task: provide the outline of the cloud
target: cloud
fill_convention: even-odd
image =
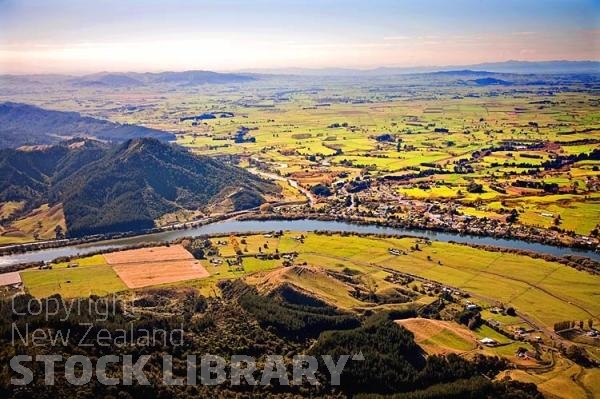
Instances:
[[[410,36],[407,36],[399,35],[397,36],[388,36],[383,38],[384,41],[399,41],[406,40],[410,39]]]
[[[146,37],[118,40],[111,37],[101,41],[83,39],[69,42],[48,40],[36,40],[0,42],[0,71],[7,73],[33,73],[48,72],[87,73],[102,70],[136,70],[141,71],[199,69],[228,70],[248,68],[307,67],[356,67],[438,65],[461,65],[510,59],[596,59],[599,29],[582,29],[566,32],[508,32],[503,34],[496,32],[481,32],[472,34],[424,35],[407,36],[403,35],[388,36],[374,40],[340,36],[322,37],[300,37],[261,35],[247,36],[233,32],[205,32],[201,34],[184,36],[177,34],[165,35],[159,40],[150,40]]]
[[[517,36],[532,36],[537,34],[537,32],[531,31],[522,31],[518,32],[513,32],[512,35]]]

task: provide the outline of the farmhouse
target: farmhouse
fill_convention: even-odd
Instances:
[[[402,255],[401,254],[400,250],[393,248],[389,248],[388,251],[391,255],[398,256]]]
[[[491,318],[487,320],[488,324],[493,327],[500,327],[501,325],[502,324],[498,321]]]
[[[497,343],[494,339],[487,337],[484,338],[479,341],[479,342],[487,346],[488,346],[492,347],[497,345]]]
[[[530,359],[535,359],[538,357],[536,353],[532,351],[527,350],[523,348],[519,348],[516,352],[516,354],[519,358]]]

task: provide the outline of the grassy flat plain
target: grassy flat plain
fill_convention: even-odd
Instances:
[[[299,240],[300,233],[289,232],[280,237],[265,237],[261,234],[235,237],[245,256],[240,267],[227,265],[225,261],[217,265],[205,260],[199,261],[209,274],[206,278],[175,283],[196,286],[205,294],[212,295],[217,280],[247,276],[248,280],[257,284],[268,284],[274,281],[287,281],[315,294],[338,306],[349,308],[358,308],[370,305],[351,296],[350,287],[322,271],[342,272],[349,268],[359,275],[363,285],[381,294],[395,285],[385,280],[393,270],[411,274],[464,290],[480,298],[482,304],[490,306],[499,303],[514,307],[537,323],[550,327],[556,322],[567,319],[600,321],[600,277],[559,264],[518,254],[492,252],[456,244],[437,242],[424,243],[421,239],[348,236],[305,233],[303,239]],[[87,295],[92,290],[111,292],[126,288],[114,273],[102,255],[78,260],[80,267],[69,270],[64,263],[57,265],[51,270],[33,270],[21,272],[25,286],[33,295],[42,296],[57,292],[68,296]],[[317,268],[302,270],[283,268],[281,260],[263,260],[253,257],[258,254],[291,253],[299,253],[293,264]],[[221,254],[216,259],[234,258],[235,251],[229,236],[212,239]],[[389,247],[403,250],[407,255],[393,256],[388,252]],[[264,275],[279,268],[278,275]]]
[[[54,109],[73,111],[125,123],[134,123],[175,132],[178,143],[204,155],[226,156],[243,167],[254,167],[294,179],[306,188],[322,183],[331,186],[335,195],[320,200],[333,207],[349,193],[333,183],[341,181],[347,183],[357,178],[374,180],[389,175],[407,175],[424,172],[433,174],[390,183],[392,196],[383,197],[378,186],[353,194],[365,202],[355,212],[373,211],[366,203],[371,200],[394,207],[390,216],[402,217],[426,203],[441,202],[471,217],[504,220],[511,209],[519,211],[518,224],[546,229],[555,228],[589,237],[599,225],[600,160],[580,160],[558,168],[546,168],[541,165],[560,156],[588,154],[600,147],[600,117],[596,94],[576,79],[557,81],[557,76],[500,75],[512,85],[482,86],[471,83],[477,76],[447,75],[410,75],[362,80],[290,77],[276,77],[240,85],[213,85],[182,87],[161,86],[113,89],[78,88],[76,102],[70,93],[57,88],[45,91],[41,102],[34,87],[28,94],[11,94],[10,100],[27,102]],[[0,232],[0,243],[22,242],[34,239],[32,229],[24,228],[22,236]],[[558,193],[518,186],[521,181],[557,184]],[[187,117],[218,111],[232,112],[233,116],[194,120],[181,120]],[[245,135],[253,140],[238,143],[233,139],[241,128],[249,129]],[[484,192],[467,192],[470,182],[481,184]],[[297,190],[285,190],[290,200],[298,200]],[[0,212],[9,214],[15,205],[6,203]],[[163,220],[182,221],[191,214]],[[48,229],[43,228],[38,238],[46,238]],[[441,214],[429,209],[428,217]]]
[[[86,297],[92,294],[103,295],[126,290],[127,287],[101,255],[97,255],[76,260],[79,266],[75,268],[68,268],[68,263],[54,264],[52,270],[27,270],[20,273],[23,283],[29,293],[37,297],[46,297],[58,293],[67,298]]]
[[[430,245],[420,245],[420,251],[410,251],[416,242],[413,238],[399,239],[389,239],[309,235],[302,247],[299,259],[311,263],[315,255],[319,255],[318,264],[327,267],[335,267],[340,264],[371,265],[381,266],[416,275],[444,283],[481,296],[487,296],[491,300],[513,305],[527,313],[542,324],[550,326],[556,321],[565,315],[578,319],[598,318],[600,311],[598,296],[600,292],[600,277],[590,275],[558,264],[514,254],[489,252],[460,245],[438,242],[434,242]],[[387,253],[390,247],[402,249],[409,254],[403,256],[394,256]]]

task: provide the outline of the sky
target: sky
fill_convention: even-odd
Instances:
[[[47,73],[67,73],[78,74],[105,71],[154,71],[199,69],[221,71],[231,71],[268,68],[358,68],[460,65],[510,60],[600,60],[600,0],[255,0],[167,1],[143,0],[0,0],[0,73],[24,74]]]

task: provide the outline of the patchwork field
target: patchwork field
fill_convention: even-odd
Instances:
[[[105,1],[0,1],[0,267],[0,398],[162,398],[489,399],[600,399],[600,0],[515,1],[516,8],[498,1],[256,1]],[[298,354],[305,354],[311,370],[298,380]],[[220,358],[206,379],[207,353]],[[336,377],[328,358],[344,371]]]
[[[191,254],[181,246],[162,246],[156,247],[116,252],[80,258],[72,262],[55,263],[50,270],[31,269],[20,272],[26,290],[31,294],[37,297],[45,297],[58,293],[65,297],[87,296],[91,294],[103,295],[124,290],[189,280],[200,279],[210,276],[208,272],[199,261],[195,260]]]
[[[196,260],[181,244],[117,252],[80,259],[78,268],[67,268],[66,264],[56,264],[52,270],[28,270],[21,273],[25,287],[35,296],[51,295],[55,292],[86,295],[90,292],[110,292],[121,289],[167,284],[197,287],[206,295],[214,295],[216,283],[220,280],[245,277],[255,285],[271,281],[290,282],[339,306],[351,309],[371,308],[378,305],[354,298],[354,288],[385,298],[393,294],[398,285],[389,281],[393,271],[410,274],[429,280],[461,289],[476,296],[485,307],[501,304],[512,306],[535,323],[551,328],[554,323],[567,319],[600,321],[600,277],[540,258],[536,259],[519,254],[492,252],[456,244],[425,241],[413,238],[388,238],[372,236],[351,236],[288,232],[279,237],[255,234],[241,236],[232,241],[232,237],[212,238],[211,244],[219,254],[206,260]],[[282,268],[285,260],[280,254],[297,252],[293,265],[307,265],[307,269],[290,269],[266,276],[275,269]],[[331,277],[337,275],[349,275],[353,282],[350,286],[339,277]],[[228,264],[227,260],[235,260],[236,247],[243,255],[238,262]],[[389,248],[396,248],[405,254],[398,256],[389,254]],[[518,324],[512,318],[508,324]]]
[[[442,76],[416,75],[368,80],[342,79],[334,81],[322,78],[306,79],[289,77],[284,80],[257,82],[232,90],[218,85],[172,90],[166,87],[132,88],[117,92],[100,88],[79,88],[77,101],[73,101],[71,93],[46,89],[43,102],[35,91],[9,96],[13,99],[59,110],[74,111],[123,123],[135,123],[176,133],[176,142],[199,154],[225,158],[241,167],[291,180],[307,190],[324,184],[332,194],[319,197],[316,206],[299,206],[293,210],[302,216],[317,211],[338,216],[369,217],[383,221],[394,219],[416,222],[431,227],[432,219],[445,228],[458,228],[463,216],[479,230],[492,234],[497,230],[487,221],[506,222],[510,212],[516,212],[511,222],[514,228],[540,228],[542,233],[523,233],[536,237],[541,234],[570,243],[574,232],[585,242],[597,243],[600,236],[600,209],[597,201],[600,188],[600,114],[597,109],[597,96],[588,82],[576,80],[566,82],[554,76],[504,76],[511,85],[471,85],[464,82],[479,76],[474,72],[467,76],[450,74]],[[6,221],[0,226],[0,245],[52,238],[54,226],[63,224],[58,213],[44,218],[40,228],[36,215],[20,215],[21,222]],[[197,217],[199,212],[176,212],[157,219],[157,224],[179,223]],[[9,201],[0,205],[0,216],[13,215],[23,204]],[[298,201],[306,198],[281,180],[286,200]],[[199,114],[227,111],[224,117],[195,119]],[[362,181],[366,184],[356,188],[356,181]]]
[[[12,285],[21,283],[22,281],[21,277],[19,272],[12,272],[8,273],[0,274],[0,286]]]
[[[396,310],[415,309],[431,304],[437,300],[439,292],[426,287],[432,282],[458,288],[472,295],[470,299],[482,307],[482,319],[493,319],[511,334],[517,326],[531,327],[524,317],[541,326],[534,334],[543,336],[544,345],[554,345],[548,333],[555,321],[591,319],[596,326],[599,320],[600,277],[553,262],[517,254],[492,252],[451,243],[431,242],[421,239],[286,232],[280,236],[273,233],[215,237],[200,241],[212,248],[207,259],[197,260],[183,247],[192,243],[189,238],[181,244],[116,252],[86,257],[63,263],[54,264],[51,270],[27,270],[20,273],[26,291],[38,298],[58,293],[65,297],[75,297],[123,291],[156,285],[195,288],[206,296],[220,296],[217,284],[220,280],[242,278],[265,295],[288,285],[305,294],[314,296],[334,306],[359,313],[381,309]],[[533,344],[508,338],[484,324],[472,330],[451,320],[415,318],[398,321],[415,334],[416,342],[429,354],[455,353],[468,356],[478,353],[501,356],[524,367],[537,367],[536,361],[515,356],[518,350],[534,351]],[[551,398],[586,397],[586,392],[598,392],[594,371],[584,369],[558,358],[557,371],[540,372],[525,370],[512,371],[505,373],[523,381],[535,382]],[[500,305],[514,307],[520,315],[512,316],[492,313],[491,308]],[[459,295],[447,308],[459,312],[465,304]],[[499,343],[497,347],[486,347],[476,341],[488,337]],[[408,273],[424,280],[404,281],[395,272]],[[402,255],[390,255],[390,248],[397,248]]]
[[[105,255],[107,263],[111,265],[116,273],[128,288],[138,288],[195,279],[199,279],[210,276],[208,272],[182,245],[147,248],[109,253]]]

